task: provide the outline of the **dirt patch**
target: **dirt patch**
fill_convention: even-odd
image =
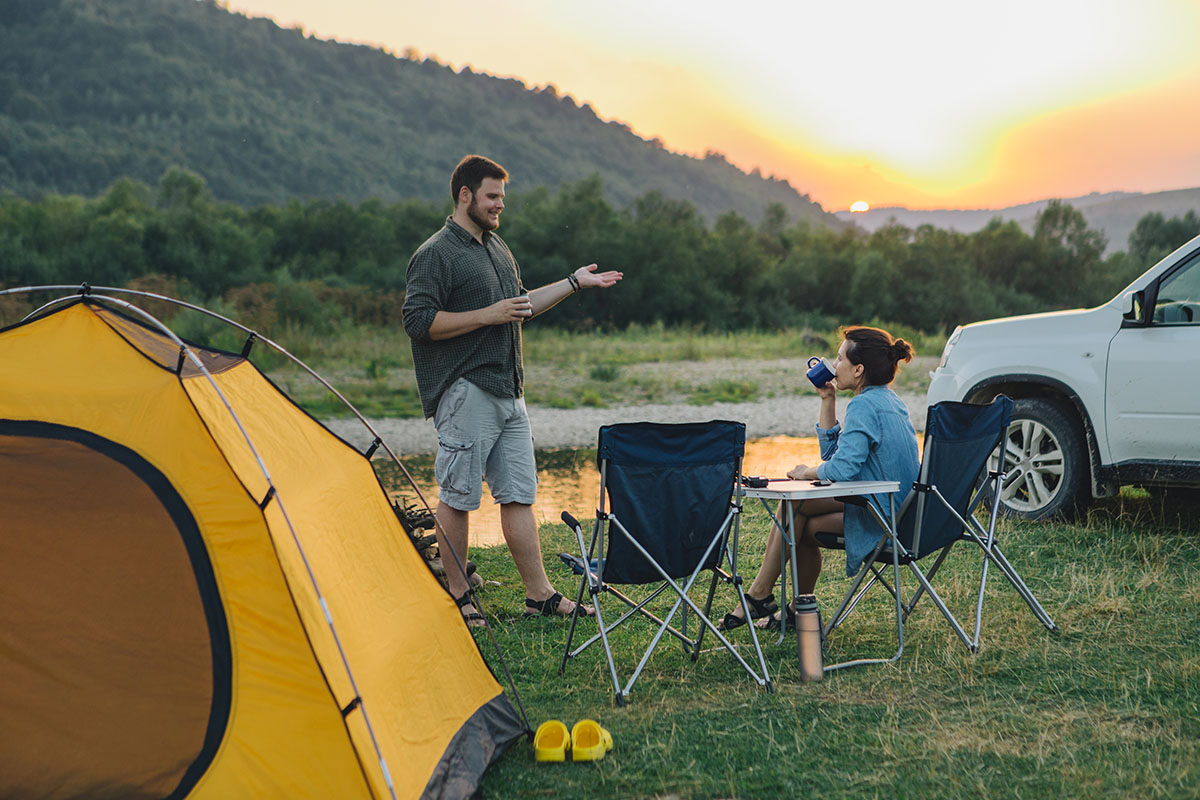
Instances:
[[[528,406],[537,448],[594,447],[600,425],[639,421],[676,423],[725,419],[745,422],[749,439],[777,436],[813,436],[820,402],[815,393],[802,385],[805,360],[793,358],[769,360],[719,359],[700,361],[647,363],[623,367],[624,375],[653,378],[675,388],[661,403],[568,409]],[[399,455],[433,452],[437,444],[432,421],[420,419],[371,419],[370,424]],[[905,366],[894,387],[908,407],[915,428],[922,432],[926,414],[925,392],[928,371],[936,365],[936,358],[922,357]],[[760,386],[760,399],[750,402],[689,405],[690,390],[721,380],[757,381]],[[359,449],[367,448],[375,436],[356,419],[326,421],[327,426]],[[527,381],[563,381],[563,376],[551,368],[541,366],[527,370]],[[839,409],[844,407],[844,400],[839,398]]]

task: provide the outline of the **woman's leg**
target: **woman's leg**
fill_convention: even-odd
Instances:
[[[780,574],[781,555],[783,547],[782,535],[777,525],[773,523],[768,538],[762,563],[756,576],[748,590],[748,594],[753,597],[759,599],[767,597],[771,594]],[[798,512],[793,519],[802,519]]]
[[[808,501],[803,504],[804,516],[797,515],[796,521],[797,541],[797,566],[796,570],[798,595],[802,596],[814,594],[816,583],[822,568],[822,552],[814,533],[840,533],[843,529],[843,504],[839,501],[828,499]],[[761,628],[774,629],[780,625],[780,613],[758,623]],[[791,607],[789,603],[789,620]]]
[[[756,603],[762,609],[759,613],[769,613],[778,606],[770,605],[773,588],[780,574],[780,553],[782,549],[782,536],[777,526],[773,523],[768,538],[763,561],[756,577],[746,591],[747,597],[753,607]],[[740,627],[745,617],[742,604],[738,603],[730,613],[726,614],[718,628],[722,630],[729,630],[735,627]]]
[[[772,524],[766,546],[763,560],[757,575],[747,591],[748,597],[755,600],[768,600],[780,576],[781,556],[785,556],[782,534],[776,524]],[[797,540],[798,575],[802,591],[805,585],[806,571],[805,559],[812,559],[814,555],[805,553],[803,534],[808,526],[810,515],[821,517],[837,512],[839,519],[843,503],[830,499],[818,499],[804,502],[794,507],[792,529],[800,536]],[[820,571],[821,556],[818,548],[815,554],[816,564],[811,579],[813,586]],[[744,616],[740,604],[730,614],[740,619]]]
[[[814,593],[817,580],[822,568],[822,550],[815,536],[817,532],[840,534],[843,530],[843,518],[842,503],[834,501],[837,505],[837,509],[807,517],[803,529],[799,531],[797,539],[797,576],[800,595],[810,595]]]

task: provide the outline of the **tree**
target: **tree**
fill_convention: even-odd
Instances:
[[[173,165],[160,178],[156,194],[156,206],[164,210],[183,210],[194,211],[212,204],[212,198],[202,177],[192,171]]]
[[[1141,217],[1128,238],[1128,254],[1135,263],[1141,265],[1143,269],[1149,267],[1192,238],[1200,234],[1200,219],[1194,210],[1190,210],[1182,217],[1174,217],[1167,221],[1160,212],[1151,212]]]
[[[1099,295],[1094,279],[1101,271],[1101,258],[1107,242],[1102,232],[1089,229],[1082,213],[1070,205],[1059,200],[1053,200],[1036,216],[1034,238],[1038,257],[1021,276],[1030,293],[1046,298],[1053,304],[1069,306],[1090,305]]]

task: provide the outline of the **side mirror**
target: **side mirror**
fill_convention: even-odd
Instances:
[[[1122,315],[1124,320],[1135,322],[1140,322],[1141,320],[1145,294],[1143,290],[1128,292],[1122,296]]]

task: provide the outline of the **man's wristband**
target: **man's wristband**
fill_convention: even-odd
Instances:
[[[570,284],[573,293],[579,292],[581,288],[578,278],[572,273],[567,276],[568,283]]]

